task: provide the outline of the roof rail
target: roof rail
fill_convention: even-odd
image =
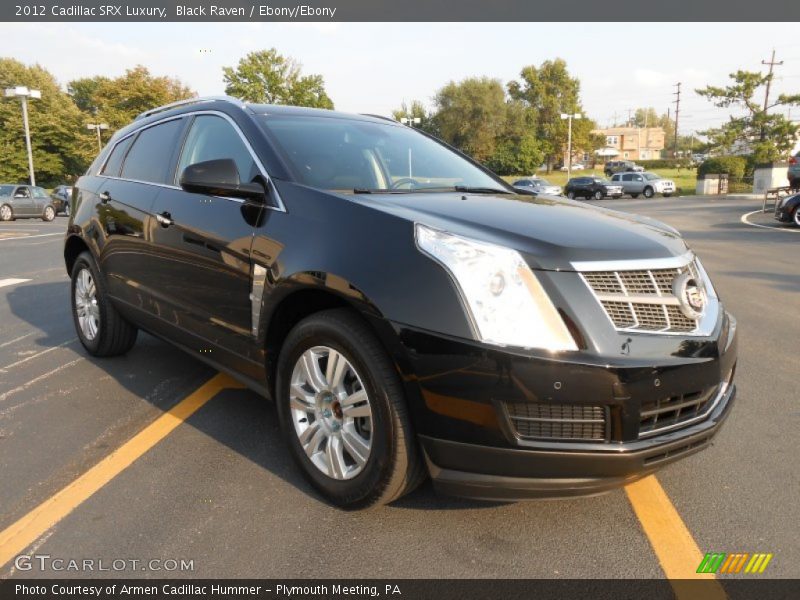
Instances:
[[[213,101],[226,102],[236,105],[242,108],[246,105],[244,102],[236,98],[229,96],[207,96],[203,97],[197,97],[181,100],[158,107],[140,113],[134,120],[139,120],[177,107]]]
[[[391,117],[386,116],[382,115],[366,113],[361,113],[361,116],[365,116],[389,121],[396,123],[398,122],[397,120]]]

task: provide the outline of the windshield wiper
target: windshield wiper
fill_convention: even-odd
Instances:
[[[505,194],[513,194],[510,191],[498,188],[484,187],[473,187],[467,186],[457,185],[452,188],[457,192],[470,193],[485,193],[492,194],[496,193]]]

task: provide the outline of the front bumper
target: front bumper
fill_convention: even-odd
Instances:
[[[620,338],[639,355],[609,357],[586,352],[566,358],[546,354],[516,353],[467,341],[447,338],[394,324],[397,344],[393,352],[404,379],[414,423],[435,488],[447,494],[485,499],[504,500],[598,494],[634,481],[667,464],[707,447],[730,411],[736,392],[733,382],[737,353],[737,334],[731,319],[721,318],[712,335],[705,338],[628,334]],[[677,414],[673,425],[666,418],[675,412],[664,413],[664,421],[656,426],[648,415],[664,406],[679,405],[708,392],[707,402],[685,421]],[[587,422],[575,421],[558,430],[563,412]],[[602,427],[588,423],[587,415],[601,415]],[[525,420],[535,422],[536,429],[518,426]]]

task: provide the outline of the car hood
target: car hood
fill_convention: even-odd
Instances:
[[[679,256],[687,252],[687,246],[676,230],[658,221],[646,217],[620,212],[546,195],[533,196],[444,193],[378,194],[351,196],[352,200],[393,215],[471,238],[509,247],[522,252],[532,267],[547,270],[573,270],[572,263],[578,261],[649,259]]]

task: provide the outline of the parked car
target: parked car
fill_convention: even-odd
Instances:
[[[609,177],[615,173],[624,172],[643,172],[644,168],[631,161],[610,161],[604,164],[604,173]]]
[[[538,194],[542,194],[561,195],[562,191],[561,187],[551,183],[545,179],[536,177],[530,177],[515,181],[513,185],[515,188],[526,191],[532,191]]]
[[[244,104],[234,99],[193,99],[146,112],[116,134],[75,185],[75,202],[64,245],[74,323],[80,343],[91,356],[124,355],[135,343],[138,328],[151,331],[273,400],[289,452],[307,479],[327,500],[348,509],[389,502],[412,490],[428,474],[442,492],[491,499],[593,494],[621,486],[709,445],[732,407],[737,349],[735,320],[724,310],[701,263],[675,229],[651,219],[552,198],[523,197],[493,173],[429,135],[387,119],[297,107]]]
[[[601,200],[606,197],[620,198],[623,194],[623,189],[621,185],[614,183],[602,178],[593,176],[572,178],[568,181],[564,191],[567,197],[571,199],[583,197],[588,199],[593,198],[597,200]]]
[[[800,191],[800,151],[794,156],[789,159],[788,173],[789,187],[793,190]]]
[[[625,194],[630,194],[633,199],[637,198],[640,194],[649,199],[653,197],[656,193],[660,193],[665,197],[669,197],[676,192],[676,187],[674,181],[663,178],[652,172],[643,172],[641,173],[617,173],[611,177],[611,182],[620,184]]]
[[[55,206],[57,213],[62,213],[69,217],[71,210],[72,187],[68,185],[59,185],[52,191],[50,196],[54,206]]]
[[[794,194],[780,199],[776,204],[774,215],[775,219],[782,222],[793,223],[799,227],[800,227],[800,194]]]
[[[9,221],[20,218],[40,218],[45,221],[51,221],[55,218],[56,210],[44,188],[25,185],[5,184],[0,184],[0,221]]]
[[[567,164],[562,164],[558,167],[560,171],[565,172],[569,170],[575,171],[584,170],[585,168],[584,163],[573,163],[569,168]]]

